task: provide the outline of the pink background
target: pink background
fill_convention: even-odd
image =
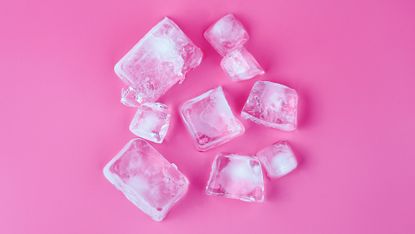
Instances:
[[[0,234],[48,233],[124,233],[285,233],[327,233],[346,234],[355,233],[398,234],[415,233],[415,153],[413,141],[415,137],[415,2],[410,0],[366,0],[334,1],[330,0],[250,1],[227,2],[214,0],[206,1],[147,1],[127,0],[107,1],[8,0],[0,2],[0,130]],[[133,136],[127,128],[134,111],[119,104],[119,95],[122,83],[113,73],[113,66],[144,34],[165,15],[171,16],[206,54],[201,66],[189,74],[185,82],[169,91],[161,100],[175,108],[184,101],[218,85],[222,85],[235,112],[239,112],[254,81],[259,79],[277,81],[297,89],[300,96],[299,129],[293,133],[285,133],[244,122],[247,129],[245,135],[223,146],[206,153],[196,151],[180,119],[175,115],[169,137],[165,143],[154,146],[188,176],[191,182],[189,193],[171,212],[163,223],[153,222],[130,203],[103,178],[102,168]],[[295,173],[276,181],[267,181],[265,204],[254,204],[204,195],[204,188],[214,154],[223,151],[251,154],[279,139],[288,139],[303,161]],[[220,57],[201,36],[209,24],[228,12],[234,12],[246,26],[251,36],[247,46],[267,71],[266,75],[248,82],[232,83],[219,68]]]

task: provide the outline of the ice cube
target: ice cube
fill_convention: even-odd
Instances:
[[[161,221],[176,202],[177,202],[186,194],[189,183],[187,178],[179,171],[175,165],[170,163],[157,151],[148,143],[144,140],[136,138],[129,141],[119,153],[105,166],[103,171],[106,178],[130,200],[137,207],[156,221]]]
[[[135,89],[131,87],[126,87],[128,88],[122,88],[121,91],[121,103],[129,107],[136,107],[140,105],[140,103],[137,99],[137,93]]]
[[[232,14],[228,14],[220,19],[206,30],[204,34],[205,39],[209,42],[218,53],[223,56],[229,52],[233,50],[241,47],[248,41],[249,37],[247,32],[241,22]]]
[[[162,143],[167,132],[169,127],[171,114],[169,109],[167,105],[160,103],[144,103],[138,107],[136,112],[130,124],[129,128],[131,132],[140,137],[156,143]]]
[[[256,154],[258,158],[266,170],[267,174],[270,178],[277,178],[285,175],[291,172],[297,167],[298,163],[296,157],[288,143],[285,141],[278,141],[272,145],[265,148],[261,150]]]
[[[291,131],[296,129],[297,123],[297,105],[298,99],[296,91],[286,86],[268,81],[257,81],[252,88],[248,98],[241,113],[241,116],[254,122],[268,127],[275,128],[286,131]]]
[[[264,202],[264,185],[262,169],[259,160],[253,157],[234,154],[228,154],[222,153],[217,155],[213,162],[209,180],[206,189],[206,193],[209,195],[223,196],[228,198],[239,199],[243,201],[254,202]]]
[[[206,92],[199,96],[187,101],[181,106],[180,111],[181,116],[188,130],[195,142],[196,148],[200,151],[205,151],[225,143],[238,136],[244,134],[244,127],[238,119],[234,115],[225,97],[225,96],[221,86]]]
[[[264,71],[257,61],[255,59],[251,53],[247,51],[244,47],[231,51],[224,56],[221,61],[221,66],[222,68],[232,80],[236,81],[241,80],[245,80],[250,79],[258,75],[264,74]]]
[[[147,102],[154,102],[175,84],[184,80],[186,73],[199,65],[202,59],[202,52],[184,33],[171,19],[166,17],[155,26],[115,65],[115,72],[125,83],[134,88],[137,92],[137,99],[140,103]]]

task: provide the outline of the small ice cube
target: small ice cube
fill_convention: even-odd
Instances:
[[[179,171],[175,165],[170,163],[157,151],[148,143],[144,140],[136,138],[129,141],[119,153],[105,166],[103,171],[106,178],[132,202],[137,207],[156,221],[162,221],[172,206],[176,203],[186,194],[189,183],[187,178]]]
[[[235,117],[227,101],[223,92],[222,87],[219,87],[208,91],[201,95],[185,102],[181,107],[180,112],[182,118],[188,130],[195,142],[196,148],[200,151],[205,151],[225,143],[238,136],[244,134],[244,127],[240,121]]]
[[[156,143],[162,143],[169,127],[171,114],[167,105],[160,103],[144,103],[138,107],[133,119],[130,124],[129,128],[131,132],[140,137]]]
[[[212,165],[210,176],[206,189],[206,193],[209,195],[221,196],[234,199],[239,199],[243,201],[254,202],[264,202],[264,185],[262,169],[259,160],[253,157],[234,154],[226,154],[222,153],[222,154],[217,155]]]
[[[286,86],[268,81],[257,81],[252,88],[248,98],[241,113],[241,116],[254,122],[268,127],[275,128],[286,131],[291,131],[296,129],[297,123],[297,107],[298,97],[296,91]]]
[[[232,14],[228,14],[223,17],[216,22],[205,31],[204,35],[205,39],[209,42],[220,55],[224,56],[229,52],[233,50],[241,47],[248,41],[249,37],[247,32],[241,22]]]
[[[131,87],[126,87],[128,88],[122,88],[121,91],[121,103],[129,107],[136,107],[140,105],[140,101],[138,100],[137,99],[137,93],[135,89]]]
[[[236,81],[241,80],[245,80],[250,79],[258,75],[264,74],[264,71],[257,61],[255,59],[252,54],[247,51],[244,47],[237,49],[230,52],[223,57],[221,61],[221,66],[222,68],[232,80]]]
[[[134,88],[137,92],[137,100],[141,102],[154,102],[166,92],[175,84],[184,80],[186,73],[199,65],[202,59],[202,52],[184,33],[171,19],[165,17],[144,36],[114,67],[116,73],[125,83]]]
[[[289,173],[295,169],[298,164],[297,159],[290,146],[286,141],[278,141],[272,145],[265,148],[261,150],[256,154],[259,160],[260,160],[266,171],[268,176],[272,178],[277,178],[285,175]]]

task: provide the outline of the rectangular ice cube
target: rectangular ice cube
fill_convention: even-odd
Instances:
[[[199,65],[202,59],[202,52],[184,33],[171,19],[166,17],[155,26],[115,65],[115,72],[124,82],[135,89],[138,94],[138,99],[139,103],[156,101],[160,97],[175,84],[184,80],[186,73]]]
[[[167,105],[160,103],[144,103],[138,107],[136,112],[130,124],[129,128],[131,132],[140,137],[156,143],[162,143],[167,132],[169,127],[171,114],[169,109]]]
[[[258,75],[264,74],[264,70],[262,68],[250,52],[248,52],[244,47],[231,51],[224,56],[221,61],[221,66],[222,68],[232,80],[236,81],[243,80],[247,80],[252,78]]]
[[[130,200],[137,207],[156,221],[161,221],[172,207],[176,203],[186,194],[189,183],[187,178],[179,171],[175,165],[170,163],[157,151],[148,143],[144,140],[136,138],[129,141],[119,153],[105,166],[103,171],[106,178]]]
[[[268,176],[272,178],[277,178],[285,175],[289,173],[295,169],[298,164],[297,159],[290,146],[286,141],[278,141],[272,145],[265,148],[261,150],[256,154],[258,158],[264,167],[266,171]]]
[[[206,193],[209,195],[221,196],[234,199],[239,199],[243,201],[254,202],[264,202],[264,185],[262,169],[259,160],[253,157],[234,154],[225,154],[223,153],[216,156],[212,165],[210,176],[206,189]]]
[[[297,123],[297,106],[298,98],[297,93],[295,90],[280,84],[268,81],[257,81],[252,88],[248,98],[241,113],[241,116],[254,122],[268,127],[275,128],[286,131],[291,131],[296,129]]]
[[[120,100],[123,105],[130,107],[136,107],[140,104],[137,99],[137,91],[133,88],[131,87],[121,88],[121,100]]]
[[[244,127],[240,121],[235,117],[225,97],[222,87],[220,87],[210,90],[199,96],[187,101],[181,106],[180,111],[181,116],[188,130],[195,142],[196,148],[202,152],[225,143],[238,136],[244,134]]]
[[[249,36],[246,30],[240,21],[232,14],[228,14],[221,18],[207,29],[204,34],[205,39],[209,42],[218,53],[223,56],[229,52],[235,49],[242,47],[248,40]]]

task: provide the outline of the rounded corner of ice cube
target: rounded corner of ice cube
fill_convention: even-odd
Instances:
[[[271,127],[275,129],[276,129],[287,132],[295,132],[293,131],[297,130],[297,125],[296,123],[292,123],[290,124],[280,125],[278,124],[274,124],[269,127]]]
[[[210,44],[210,38],[209,34],[212,26],[210,26],[204,31],[203,36],[207,42],[208,41]]]
[[[134,116],[130,123],[128,128],[130,132],[134,134],[134,135],[139,137],[139,136],[136,132],[134,128],[135,123],[135,119]]]
[[[165,21],[164,20],[168,21],[172,21],[172,19],[168,16],[164,16],[161,21]]]
[[[264,203],[265,201],[264,191],[262,189],[262,196],[254,201],[257,203]]]
[[[222,18],[228,18],[228,17],[232,18],[236,18],[234,14],[235,13],[229,12],[225,14]]]
[[[162,222],[165,218],[167,214],[159,213],[155,214],[153,214],[149,215],[152,220],[158,222]]]
[[[162,144],[164,140],[164,139],[160,137],[156,137],[152,139],[146,139],[154,143],[158,144]]]
[[[122,66],[123,58],[121,58],[114,66],[114,73],[122,80],[124,80],[123,75],[123,71]]]
[[[190,185],[190,182],[186,175],[185,176],[182,172],[181,175],[182,173],[182,177],[184,181],[184,189],[181,195],[180,199],[184,197],[187,193]]]
[[[199,144],[195,139],[194,141],[194,145],[197,151],[198,150],[200,152],[205,152],[212,148],[214,146],[207,144]]]
[[[112,174],[110,170],[111,164],[112,166],[112,161],[109,162],[103,167],[102,172],[104,176],[107,180],[111,181],[112,175]]]
[[[192,66],[192,70],[193,69],[199,66],[202,62],[204,57],[204,53],[201,48],[195,45],[196,48],[194,49],[198,52],[196,52],[196,57],[197,59]]]
[[[208,181],[207,185],[205,187],[204,191],[206,195],[211,195],[210,187],[209,186],[209,182],[211,181]]]
[[[266,72],[264,68],[258,63],[257,72],[258,73],[254,76],[260,76],[265,74]]]
[[[241,118],[245,120],[249,120],[253,121],[251,120],[252,116],[244,110],[244,106],[240,113]]]
[[[216,88],[210,89],[213,90],[223,92],[223,89],[222,85],[217,86]]]
[[[237,128],[235,132],[235,135],[231,138],[238,137],[244,134],[246,130],[244,125],[239,119],[235,117],[235,120],[237,124],[236,123]]]

